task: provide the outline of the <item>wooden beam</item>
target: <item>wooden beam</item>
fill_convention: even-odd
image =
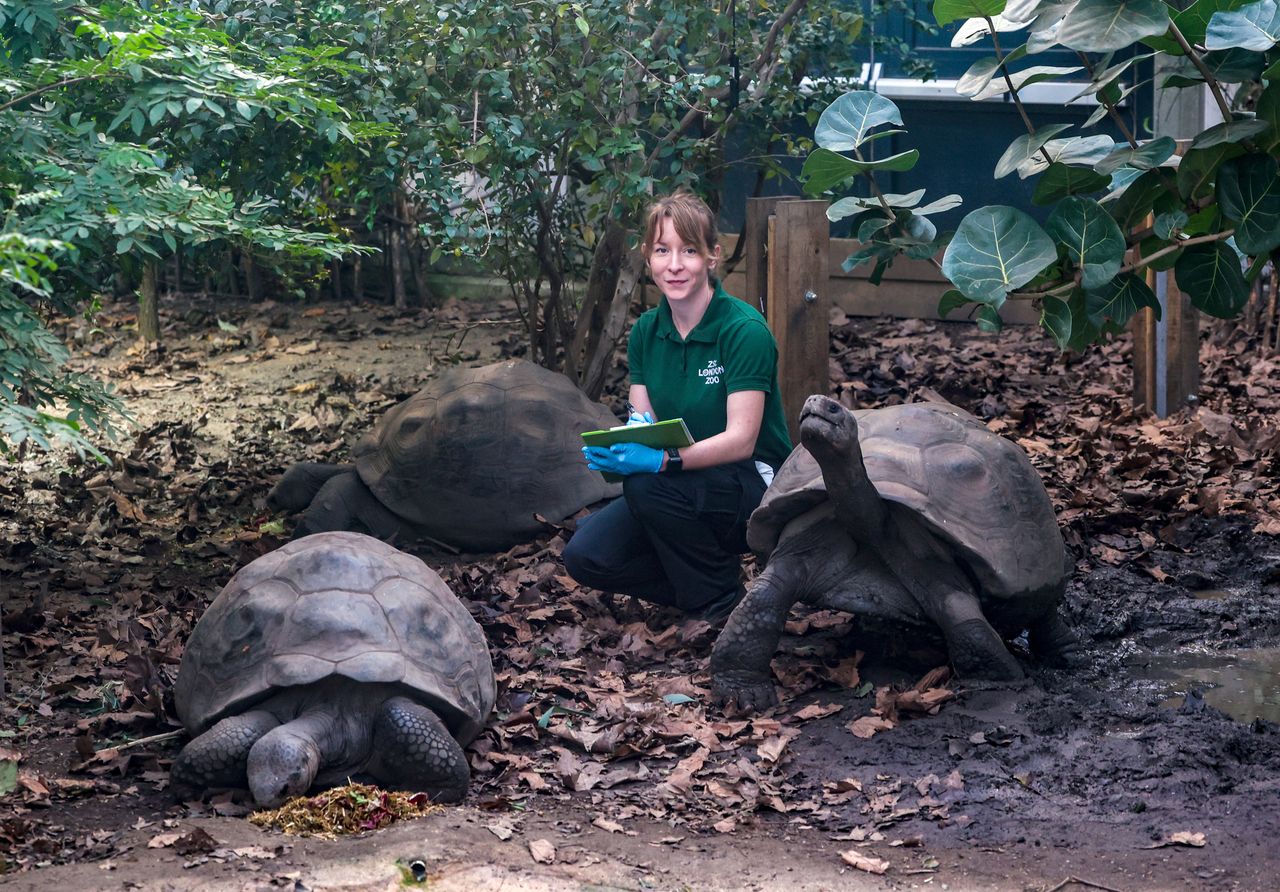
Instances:
[[[745,285],[742,291],[729,291],[764,313],[766,312],[766,294],[768,282],[768,233],[769,219],[780,201],[789,200],[788,197],[773,196],[761,198],[747,198],[743,232],[734,238],[746,239],[742,262],[737,269],[745,274]],[[729,251],[727,244],[723,250]]]
[[[792,200],[779,202],[767,224],[768,250],[766,317],[779,347],[779,382],[784,411],[793,442],[798,442],[798,425],[800,409],[808,395],[829,393],[830,312],[829,265],[829,223],[826,216],[827,201]]]

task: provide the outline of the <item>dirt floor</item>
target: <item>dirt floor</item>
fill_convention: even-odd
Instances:
[[[504,554],[466,555],[412,549],[441,572],[487,631],[499,681],[499,704],[488,730],[471,747],[473,786],[464,804],[340,840],[295,836],[250,825],[243,793],[186,802],[168,789],[168,768],[180,744],[170,693],[186,634],[235,569],[284,542],[290,521],[270,516],[263,500],[272,483],[293,460],[339,458],[376,417],[443,367],[521,353],[513,308],[469,303],[403,313],[370,306],[215,303],[194,298],[169,303],[163,352],[145,355],[134,345],[128,306],[110,304],[98,319],[65,321],[81,366],[114,381],[138,421],[130,440],[111,449],[109,466],[37,455],[0,472],[0,578],[9,687],[0,716],[0,884],[17,889],[388,889],[423,878],[434,889],[929,889],[1061,890],[1274,889],[1280,865],[1280,659],[1280,363],[1223,330],[1204,341],[1201,403],[1159,423],[1129,410],[1125,341],[1064,361],[1038,333],[1020,328],[985,336],[967,324],[833,318],[832,392],[850,405],[881,405],[941,394],[1024,446],[1044,476],[1077,564],[1064,609],[1090,653],[1082,671],[1048,671],[1022,655],[1032,679],[1020,689],[984,689],[948,681],[936,643],[880,635],[840,613],[796,609],[774,665],[783,705],[763,716],[725,716],[709,702],[707,660],[715,628],[577,588],[557,559],[573,523]]]

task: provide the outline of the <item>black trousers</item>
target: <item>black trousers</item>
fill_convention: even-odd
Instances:
[[[692,612],[739,590],[742,554],[748,550],[745,535],[748,518],[762,498],[766,486],[751,460],[716,467],[675,473],[635,474],[624,479],[623,496],[583,520],[562,554],[566,570],[579,583],[604,591],[626,594]]]

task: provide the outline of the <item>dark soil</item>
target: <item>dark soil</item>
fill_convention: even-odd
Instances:
[[[175,730],[169,691],[189,627],[235,569],[284,540],[262,503],[273,478],[294,459],[339,457],[380,411],[412,392],[441,364],[484,362],[519,349],[510,308],[458,305],[403,316],[378,307],[217,306],[191,299],[166,327],[166,351],[148,357],[131,349],[125,307],[109,307],[98,336],[81,327],[82,363],[117,381],[140,425],[104,467],[59,457],[29,457],[0,473],[0,565],[9,684],[0,727],[0,767],[18,760],[13,792],[0,799],[0,851],[12,888],[393,888],[412,859],[421,857],[435,888],[707,888],[1274,889],[1280,869],[1280,728],[1267,719],[1267,690],[1230,716],[1216,710],[1207,684],[1165,681],[1147,669],[1152,660],[1185,653],[1266,652],[1280,644],[1280,506],[1277,494],[1277,364],[1235,344],[1206,342],[1202,406],[1158,423],[1127,409],[1123,341],[1065,365],[1037,334],[1019,329],[988,337],[963,324],[834,319],[833,393],[860,405],[904,401],[929,389],[969,409],[1024,446],[1044,475],[1078,564],[1063,609],[1088,648],[1084,669],[1050,671],[1023,657],[1032,678],[1020,689],[968,687],[931,672],[945,658],[927,642],[886,637],[834,612],[796,610],[775,664],[784,704],[766,717],[726,717],[707,703],[707,660],[714,628],[576,588],[557,561],[567,528],[501,555],[453,555],[414,549],[445,576],[487,630],[500,682],[500,704],[492,726],[473,746],[473,791],[462,807],[337,842],[295,838],[252,828],[240,795],[182,802],[167,786],[167,770],[181,740],[135,741]],[[911,711],[911,687],[931,697],[934,713]],[[535,861],[529,842],[550,842],[555,861]]]

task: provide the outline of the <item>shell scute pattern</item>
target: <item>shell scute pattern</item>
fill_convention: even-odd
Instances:
[[[977,419],[945,404],[920,403],[855,412],[865,468],[880,497],[912,510],[960,551],[960,557],[978,578],[987,594],[998,598],[1056,588],[1062,579],[1064,548],[1048,493],[1019,446],[989,431]],[[815,493],[826,493],[819,463],[801,446],[788,459],[751,520],[748,538],[755,551],[765,554],[772,550],[786,521],[819,503]],[[1026,548],[1028,542],[1057,544],[1050,547]]]
[[[580,432],[617,424],[607,407],[588,399],[563,375],[517,360],[478,368],[453,370],[391,410],[354,449],[357,473],[382,504],[432,535],[473,547],[507,547],[513,538],[507,528],[520,528],[516,538],[543,528],[533,517],[537,513],[557,522],[580,508],[618,493],[579,459]]]
[[[485,639],[479,627],[437,574],[421,561],[371,537],[343,531],[303,537],[254,562],[233,577],[199,621],[189,640],[174,695],[180,718],[193,735],[279,689],[312,683],[335,674],[361,681],[403,684],[420,700],[435,708],[460,738],[478,733],[495,700],[496,689]]]

